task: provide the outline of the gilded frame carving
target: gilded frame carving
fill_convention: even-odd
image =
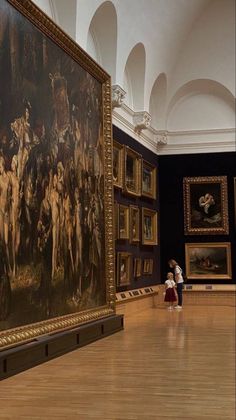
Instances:
[[[210,235],[208,234],[217,235],[228,234],[229,230],[228,221],[228,207],[227,184],[227,176],[211,176],[209,177],[187,177],[183,179],[184,199],[184,231],[185,235]]]
[[[123,189],[127,194],[135,196],[140,196],[141,194],[141,164],[142,160],[141,155],[136,152],[129,147],[125,145],[124,152],[124,182]]]
[[[232,279],[231,252],[231,243],[227,242],[217,243],[185,243],[185,257],[186,275],[187,279],[206,279],[223,280]]]
[[[150,163],[144,160],[142,160],[142,196],[144,196],[152,199],[156,199],[156,167]]]
[[[158,243],[157,216],[157,212],[158,211],[147,208],[142,207],[142,244],[145,245],[157,245]]]
[[[29,0],[4,0],[11,7],[20,14],[21,18],[33,24],[42,35],[59,48],[60,53],[74,60],[75,65],[81,66],[88,75],[93,77],[101,86],[102,119],[101,124],[102,128],[101,139],[101,143],[104,178],[104,217],[105,223],[104,228],[105,254],[106,258],[104,258],[106,293],[105,304],[101,306],[61,316],[6,330],[0,332],[0,349],[4,349],[30,341],[40,336],[69,329],[81,324],[87,322],[111,315],[115,313],[114,261],[113,220],[113,189],[112,156],[112,135],[111,112],[111,83],[110,76],[97,64],[70,38],[55,24],[33,3]]]
[[[113,183],[114,187],[121,188],[123,187],[123,176],[124,168],[123,170],[124,160],[124,155],[123,157],[124,151],[124,146],[114,140],[113,141]]]

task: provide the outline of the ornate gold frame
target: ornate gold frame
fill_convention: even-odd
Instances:
[[[184,231],[185,235],[198,235],[203,234],[207,235],[211,234],[216,235],[228,234],[229,230],[228,221],[228,207],[227,184],[227,176],[213,176],[211,177],[187,177],[183,179],[184,207]],[[203,186],[203,195],[207,191],[204,188],[208,184],[212,184],[213,188],[218,184],[220,185],[220,212],[222,221],[221,226],[211,226],[209,222],[209,226],[200,226],[200,221],[198,226],[193,226],[193,221],[192,217],[193,211],[193,204],[191,201],[191,186],[201,185]],[[210,190],[208,192],[212,193]]]
[[[158,211],[147,208],[142,208],[142,244],[145,245],[156,245],[158,244],[158,240],[157,221],[157,212]],[[145,233],[146,228],[145,227],[145,217],[150,217],[151,221],[151,237],[147,239],[147,235]]]
[[[22,343],[31,341],[37,337],[55,332],[69,329],[83,323],[101,318],[115,313],[114,261],[113,220],[113,200],[112,145],[111,102],[111,83],[110,76],[95,62],[70,38],[54,23],[35,5],[29,0],[5,0],[34,25],[54,43],[89,73],[102,85],[103,121],[103,147],[104,169],[104,198],[105,224],[104,228],[105,236],[105,255],[106,291],[106,304],[100,307],[75,313],[28,325],[7,330],[0,332],[0,349],[11,347]]]
[[[124,179],[123,190],[128,194],[135,196],[140,196],[141,194],[141,162],[142,160],[141,155],[136,152],[126,145],[124,148]],[[127,159],[128,157],[132,158],[134,162],[134,188],[132,189],[128,183],[127,168]]]
[[[228,279],[232,279],[231,255],[231,243],[227,242],[217,243],[185,243],[185,259],[186,273],[187,279],[212,279],[217,280]],[[199,273],[195,274],[191,272],[190,261],[191,254],[190,256],[191,249],[195,249],[196,254],[196,248],[201,249],[205,249],[209,248],[212,252],[213,249],[226,248],[226,259],[227,271],[225,274],[219,273],[221,274],[214,274],[214,270],[217,270],[217,264],[213,264],[209,265],[210,261],[206,261],[207,257],[203,258],[203,255],[199,254],[199,258],[201,257],[199,264],[199,269],[203,271],[203,273]],[[209,256],[212,258],[212,255]]]
[[[148,197],[149,198],[156,199],[156,167],[148,162],[144,160],[142,160],[142,181],[141,179],[142,185],[142,196]],[[150,190],[149,192],[145,191],[144,186],[144,171],[145,169],[149,171],[150,173],[151,183]]]
[[[127,252],[118,252],[117,255],[117,286],[125,286],[130,284],[131,282],[131,254]],[[120,277],[120,265],[121,259],[124,259],[125,261],[127,274],[127,278],[125,282],[121,282]]]
[[[124,159],[124,155],[123,157],[124,151],[124,146],[117,142],[113,140],[113,183],[114,187],[121,188],[122,188],[123,184],[123,175],[124,169],[123,171]],[[114,155],[114,151],[117,150],[118,154],[117,181],[114,177],[114,160],[115,162]]]
[[[121,204],[119,204],[119,211],[118,226],[119,232],[118,230],[118,235],[119,239],[126,240],[130,239],[129,238],[130,233],[129,230],[129,207],[125,205]],[[124,211],[124,228],[122,233],[121,231],[121,225],[120,221],[121,211]]]
[[[130,243],[135,244],[137,244],[140,240],[140,214],[139,207],[137,206],[130,205],[129,210],[130,222],[129,220],[130,228],[130,233],[129,240],[130,238]],[[133,222],[133,217],[135,214],[136,212],[137,217],[135,217],[135,227],[134,225],[135,232],[133,229],[133,225],[132,220]]]

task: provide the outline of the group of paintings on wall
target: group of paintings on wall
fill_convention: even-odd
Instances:
[[[156,167],[149,162],[143,159],[141,155],[126,145],[122,145],[116,141],[113,141],[113,186],[120,189],[125,196],[142,197],[152,200],[156,200]],[[139,244],[152,246],[157,245],[158,240],[157,212],[155,209],[136,205],[128,205],[125,203],[114,203],[114,220],[115,240],[128,241],[132,245],[139,245]],[[142,259],[135,256],[128,252],[117,252],[117,286],[125,286],[131,284],[131,278],[137,279],[142,276],[153,274],[153,260],[149,258]]]
[[[132,254],[128,252],[117,252],[117,285],[121,287],[122,286],[126,286],[131,284],[131,278],[133,277],[137,279],[143,275],[152,275],[153,271],[153,259],[149,258],[142,259],[138,257],[139,258],[133,258]]]
[[[129,205],[114,203],[115,220],[114,224],[115,228],[115,239],[125,240],[129,240],[130,244],[137,244],[141,241],[143,245],[157,245],[158,238],[157,231],[157,211],[152,209],[142,207],[141,209],[137,206],[133,205]],[[141,235],[140,232],[140,209],[141,211]]]
[[[110,115],[110,76],[99,66],[29,0],[0,0],[0,72],[1,76],[0,91],[0,306],[0,348],[30,340],[39,335],[75,326],[82,322],[113,314],[115,304],[113,271],[114,257],[112,242],[112,175],[110,171],[110,163],[112,156],[112,145]]]
[[[113,185],[118,188],[121,188],[124,193],[134,196],[144,196],[152,199],[156,199],[156,167],[143,159],[141,155],[129,147],[114,141],[113,144]]]
[[[192,177],[184,178],[183,182],[184,192],[184,231],[185,235],[226,235],[229,233],[228,210],[227,176],[210,176],[208,177]],[[231,261],[231,244],[228,242],[202,242],[200,243],[185,243],[185,252],[186,274],[188,279],[210,279],[219,280],[232,278]],[[235,191],[236,198],[236,183],[234,179]]]

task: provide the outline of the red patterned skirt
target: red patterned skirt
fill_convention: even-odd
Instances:
[[[166,291],[164,301],[167,302],[175,302],[177,300],[176,295],[174,288],[173,288],[170,287],[166,289]]]

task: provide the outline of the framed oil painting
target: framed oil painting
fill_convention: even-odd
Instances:
[[[189,243],[185,244],[185,253],[186,273],[187,279],[215,279],[213,280],[232,279],[231,256],[231,244],[227,242],[223,243]]]
[[[227,176],[215,176],[213,177],[196,177],[184,178],[183,182],[184,192],[184,217],[185,235],[191,235],[228,234],[229,229],[228,226],[228,208],[227,185]]]
[[[141,276],[142,272],[141,263],[141,258],[134,258],[134,269],[133,274],[134,278],[142,277]]]
[[[148,162],[144,160],[142,160],[142,195],[152,199],[156,199],[156,167]]]
[[[157,221],[157,212],[154,210],[147,208],[142,208],[142,244],[145,245],[157,245],[158,243]]]
[[[140,212],[138,207],[136,206],[131,206],[129,207],[130,217],[130,243],[134,244],[138,244],[138,243],[140,240]]]
[[[125,239],[125,240],[129,239],[130,232],[129,231],[129,207],[125,205],[120,204],[119,207],[119,219],[118,224],[119,228],[119,239]]]
[[[146,275],[152,275],[153,271],[153,259],[144,259],[143,264],[143,274]]]
[[[122,188],[123,184],[123,162],[124,164],[123,152],[124,146],[119,143],[115,141],[113,141],[113,183],[114,187],[121,188]]]
[[[0,348],[4,349],[33,339],[38,336],[71,328],[85,322],[115,313],[113,229],[112,152],[110,93],[110,76],[99,67],[92,59],[29,0],[1,0],[0,5],[1,34],[0,39],[0,252]]]
[[[124,188],[123,186],[124,192],[125,192],[131,195],[136,196],[140,196],[141,194],[141,155],[140,155],[127,146],[125,146],[124,151]]]
[[[130,284],[131,280],[131,254],[126,252],[118,252],[117,255],[117,286],[125,286]]]

